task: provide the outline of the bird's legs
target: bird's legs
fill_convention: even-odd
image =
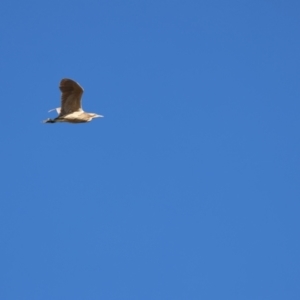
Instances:
[[[55,123],[55,120],[53,120],[49,118],[48,119],[43,121],[43,123]]]

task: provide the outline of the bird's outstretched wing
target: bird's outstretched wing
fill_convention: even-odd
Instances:
[[[83,88],[76,82],[70,79],[61,79],[60,85],[59,87],[62,93],[61,96],[61,107],[60,116],[61,116],[72,113],[76,111],[80,111],[82,110],[81,105],[81,99],[83,92]]]

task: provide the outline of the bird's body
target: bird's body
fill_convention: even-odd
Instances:
[[[81,99],[83,92],[83,88],[76,82],[70,79],[62,79],[59,87],[62,93],[61,96],[61,107],[54,109],[59,114],[57,118],[53,119],[48,119],[43,122],[46,123],[66,122],[73,123],[83,123],[91,121],[93,118],[102,117],[102,115],[98,115],[94,113],[88,113],[83,111],[81,104]]]

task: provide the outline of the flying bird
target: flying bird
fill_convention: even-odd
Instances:
[[[49,118],[42,122],[47,123],[66,122],[73,123],[83,123],[91,121],[94,118],[102,117],[104,116],[93,113],[84,112],[82,108],[81,101],[82,95],[84,90],[78,83],[70,79],[65,78],[61,80],[59,87],[61,91],[61,107],[53,109],[48,112],[55,110],[59,114],[57,118],[51,119]]]

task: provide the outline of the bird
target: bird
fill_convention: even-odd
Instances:
[[[81,101],[82,95],[84,91],[82,87],[78,83],[71,79],[65,78],[60,81],[59,88],[61,92],[61,107],[49,110],[51,111],[56,110],[58,114],[58,117],[51,119],[49,118],[43,121],[43,123],[70,122],[68,123],[83,123],[90,122],[93,118],[103,117],[103,115],[99,115],[94,113],[90,113],[84,112],[82,108]]]

